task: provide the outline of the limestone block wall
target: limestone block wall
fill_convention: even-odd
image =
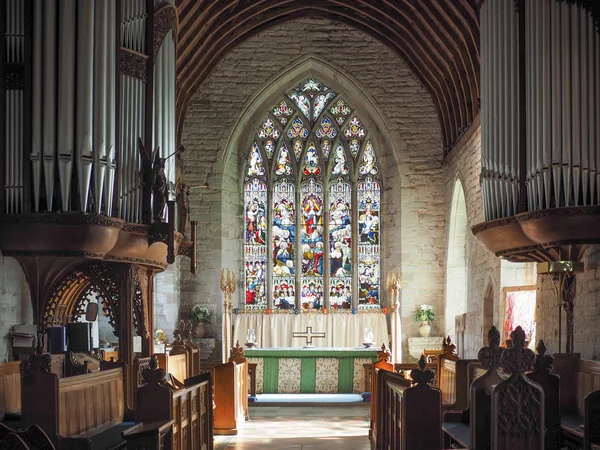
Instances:
[[[384,125],[367,118],[369,129],[381,136],[381,140],[393,144],[378,148],[380,163],[384,172],[382,279],[390,268],[400,266],[403,274],[402,311],[405,336],[416,336],[417,328],[411,318],[415,305],[429,302],[439,311],[443,310],[445,237],[444,190],[444,172],[441,165],[442,144],[439,120],[429,94],[399,57],[384,45],[358,30],[326,19],[302,18],[264,31],[233,49],[219,64],[202,85],[190,104],[185,119],[182,141],[186,148],[184,156],[184,177],[190,186],[208,185],[208,189],[194,188],[191,195],[191,217],[199,221],[198,276],[193,276],[182,270],[180,281],[180,315],[185,315],[194,304],[203,303],[220,313],[222,300],[219,281],[221,267],[227,267],[235,271],[239,281],[236,301],[243,302],[241,172],[247,153],[247,142],[259,118],[241,120],[242,112],[251,105],[253,97],[301,58],[314,57],[327,62],[334,83],[344,83],[335,73],[335,68],[348,75],[360,88],[343,90],[350,97],[366,97],[385,120]],[[248,128],[236,142],[230,142],[237,127]],[[220,323],[216,320],[212,331],[218,339]],[[436,324],[432,333],[441,333]],[[281,86],[281,92],[293,86]],[[387,293],[382,291],[385,305]],[[265,104],[263,112],[272,105]]]
[[[173,341],[173,331],[178,327],[179,311],[179,270],[187,270],[187,259],[177,258],[175,263],[167,266],[166,270],[156,275],[154,281],[154,329],[161,329],[165,331],[169,342]],[[180,317],[186,320],[187,317]]]
[[[33,311],[31,303],[29,288],[26,281],[25,275],[18,262],[14,258],[8,257],[4,257],[0,252],[0,363],[12,360],[12,341],[6,337],[14,324],[31,324],[33,321]]]

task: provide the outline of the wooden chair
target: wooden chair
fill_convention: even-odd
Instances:
[[[502,353],[500,364],[504,371],[511,374],[509,378],[499,383],[493,388],[492,395],[491,423],[492,427],[492,449],[544,450],[545,407],[544,398],[544,391],[540,385],[532,381],[524,374],[531,369],[535,362],[535,354],[530,350],[525,348],[525,333],[519,325],[511,334],[512,347],[507,349]],[[515,402],[519,404],[518,408],[514,408]]]

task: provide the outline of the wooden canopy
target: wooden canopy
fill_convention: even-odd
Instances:
[[[394,50],[403,58],[430,93],[437,110],[441,125],[445,154],[449,151],[478,114],[479,84],[479,0],[286,0],[178,0],[179,20],[177,67],[177,137],[180,142],[183,123],[189,101],[214,67],[232,48],[265,29],[300,17],[324,17],[344,23],[370,34]]]

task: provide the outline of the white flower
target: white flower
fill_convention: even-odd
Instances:
[[[423,311],[427,311],[432,309],[432,307],[431,306],[426,304],[422,304],[421,306],[420,304],[420,310]]]

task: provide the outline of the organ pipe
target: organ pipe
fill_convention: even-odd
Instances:
[[[91,178],[93,145],[92,138],[96,131],[92,129],[92,121],[99,115],[94,113],[94,107],[101,107],[98,103],[94,106],[94,87],[103,82],[93,75],[94,59],[99,56],[94,54],[94,49],[98,47],[98,39],[94,39],[95,29],[100,28],[99,15],[96,15],[96,23],[94,23],[95,16],[94,3],[90,2],[82,2],[77,9],[77,58],[76,97],[77,101],[76,108],[76,160],[79,198],[81,211],[86,212]],[[96,30],[96,38],[100,37]]]
[[[597,170],[600,159],[599,133],[600,123],[600,80],[599,35],[589,14],[578,5],[552,0],[531,0],[525,3],[525,32],[520,40],[525,49],[526,162],[525,179],[527,190],[527,206],[530,211],[559,207],[599,205],[600,175]],[[519,121],[519,79],[518,42],[515,31],[519,13],[514,10],[512,3],[501,0],[488,0],[481,6],[482,143],[482,190],[486,220],[491,220],[516,214],[519,200],[519,159],[518,138],[522,125]]]
[[[107,61],[106,46],[108,37],[106,24],[107,18],[107,7],[109,2],[97,2],[95,4],[95,14],[96,18],[94,38],[94,97],[99,100],[96,104],[93,127],[94,137],[94,193],[95,197],[94,212],[99,214],[101,210],[107,160],[106,155],[106,107],[107,103],[106,88],[108,74],[107,71]]]
[[[73,164],[74,112],[74,98],[75,92],[74,85],[75,69],[74,65],[75,61],[75,0],[61,0],[59,4],[59,52],[58,59],[59,63],[58,92],[58,162],[62,210],[70,211],[70,195]]]
[[[155,142],[146,143],[150,151],[156,143],[163,157],[173,152],[175,135],[175,63],[176,51],[171,31],[166,38],[153,75],[159,81],[148,90],[147,82],[119,70],[116,52],[117,46],[142,54],[152,47],[146,40],[152,35],[146,0],[122,0],[117,14],[117,2],[101,0],[33,0],[33,22],[31,38],[31,105],[24,105],[24,90],[13,83],[7,91],[2,109],[6,117],[5,149],[4,160],[6,166],[4,184],[7,214],[24,212],[24,172],[23,149],[31,147],[26,164],[31,164],[32,206],[34,210],[91,212],[112,215],[114,198],[119,199],[114,212],[127,221],[141,222],[143,197],[142,162],[138,148],[138,138],[146,139],[145,128],[150,122],[146,108],[147,92],[154,93],[154,99],[160,107],[154,125]],[[6,0],[6,63],[24,66],[25,20],[25,3],[21,0]],[[174,160],[169,160],[166,170],[169,181],[174,182],[175,168]],[[31,120],[31,134],[24,137],[24,119]],[[119,136],[115,124],[116,108],[120,108]],[[120,77],[118,98],[116,88],[116,75]],[[24,118],[25,111],[30,109],[31,117]],[[119,189],[115,193],[115,183],[118,178]],[[57,204],[54,200],[55,195],[62,200]],[[71,185],[76,178],[76,189]]]
[[[43,0],[44,16],[44,32],[43,83],[43,123],[42,127],[43,139],[43,153],[44,181],[46,197],[47,210],[52,212],[53,206],[55,173],[56,149],[56,114],[55,110],[56,100],[56,55],[56,43],[57,35],[56,28],[57,0]],[[40,5],[36,3],[36,8]]]
[[[36,0],[34,6],[33,42],[32,81],[32,142],[30,159],[32,166],[33,196],[34,202],[34,211],[39,211],[40,203],[40,195],[42,171],[42,160],[41,156],[43,151],[42,145],[42,126],[43,122],[42,109],[43,50],[43,17],[42,0]]]

